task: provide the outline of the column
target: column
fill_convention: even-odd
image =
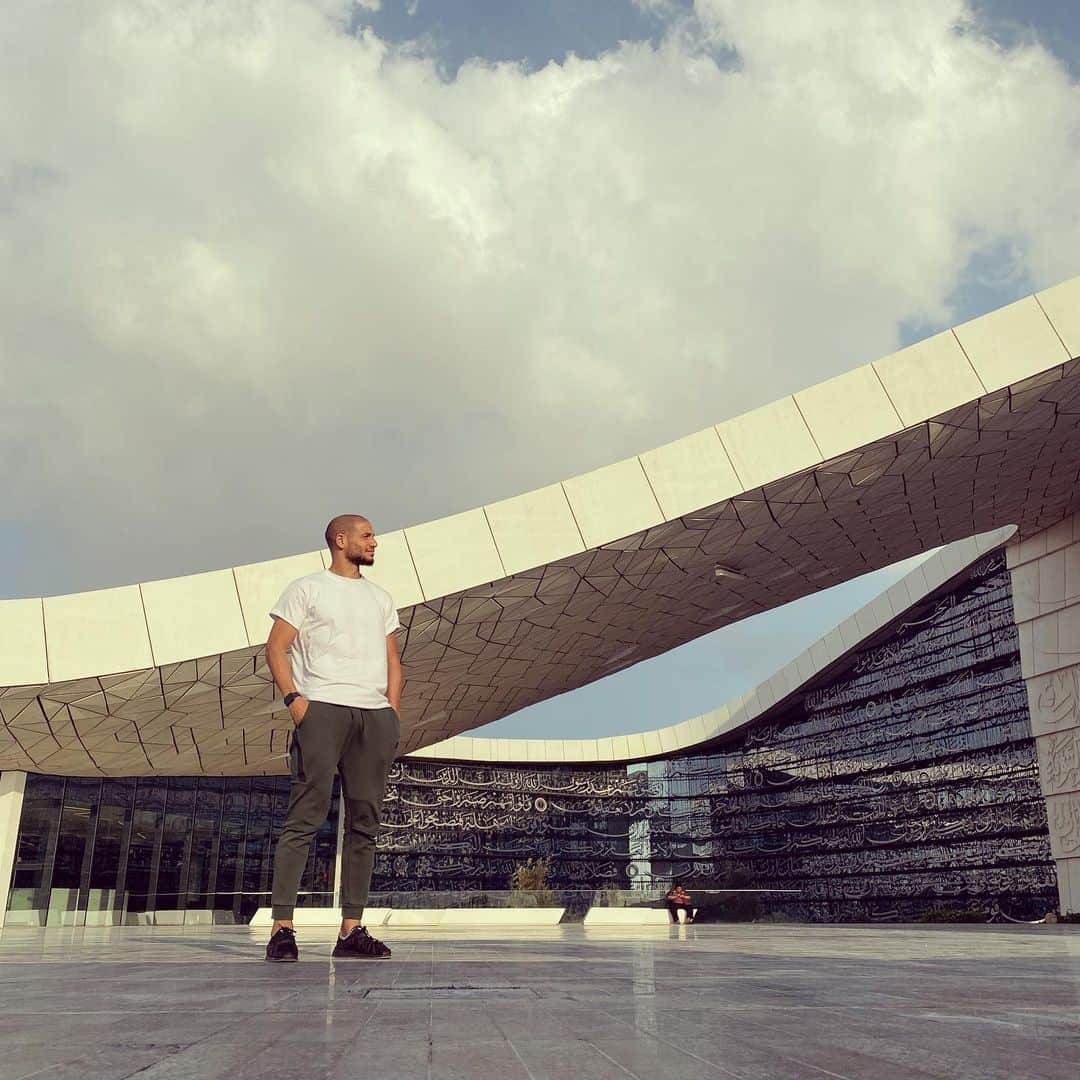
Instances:
[[[1022,672],[1027,688],[1033,733],[1036,741],[1041,787],[1046,800],[1051,849],[1057,868],[1061,912],[1080,912],[1080,514],[1076,514],[1040,533],[1009,546],[1007,552],[1014,597],[1015,617],[1019,632]]]
[[[26,778],[25,772],[8,770],[0,774],[0,927],[4,926],[13,872]]]

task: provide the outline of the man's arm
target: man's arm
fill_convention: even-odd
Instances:
[[[275,618],[265,649],[268,666],[275,683],[282,696],[296,691],[288,653],[298,634],[297,628],[280,618]],[[296,725],[301,721],[307,708],[307,700],[298,697],[288,708]]]
[[[404,679],[396,633],[391,633],[386,639],[388,677],[387,696],[389,703],[400,716],[401,710],[401,701],[404,684]]]

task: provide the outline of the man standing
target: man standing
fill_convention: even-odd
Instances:
[[[361,923],[369,889],[386,780],[401,736],[399,714],[403,677],[395,633],[400,624],[390,594],[363,576],[361,567],[373,566],[377,543],[371,523],[360,515],[340,515],[330,522],[324,534],[331,554],[331,568],[292,581],[270,612],[274,623],[265,649],[270,671],[293,720],[289,753],[292,784],[286,822],[275,851],[272,891],[273,930],[265,952],[268,961],[295,961],[298,957],[292,918],[297,894],[313,837],[328,815],[335,771],[340,775],[344,822],[341,874],[342,925],[332,956],[339,958],[389,958],[392,950],[372,937]]]

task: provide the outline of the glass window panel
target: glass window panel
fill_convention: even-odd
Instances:
[[[66,783],[57,844],[52,885],[53,889],[66,889],[78,892],[81,886],[84,859],[90,834],[91,814],[96,810],[101,781],[78,778],[69,778]]]
[[[164,811],[167,780],[161,777],[143,777],[138,779],[131,825],[125,877],[126,910],[135,913],[153,910],[153,892],[152,881],[155,868],[155,856],[160,839]]]
[[[102,782],[89,881],[89,888],[100,890],[115,890],[117,886],[126,827],[130,820],[135,787],[134,779],[107,779]]]
[[[181,909],[184,905],[181,899],[184,873],[187,867],[188,847],[191,838],[195,801],[195,778],[170,777],[167,786],[156,885],[155,910],[168,911]]]
[[[242,852],[246,827],[250,786],[250,778],[226,778],[223,799],[219,853],[214,908],[220,910],[231,910],[237,918],[240,912],[240,898],[242,894],[242,882],[240,878],[243,863]]]
[[[14,913],[12,918],[38,925],[44,923],[49,904],[53,861],[58,837],[63,788],[63,778],[30,774],[27,778],[22,812],[16,846],[11,887],[8,902],[8,910]]]
[[[258,898],[261,892],[268,891],[269,868],[271,859],[270,838],[276,785],[272,778],[253,778],[249,802],[244,852],[243,887],[245,893]]]
[[[187,897],[186,906],[190,908],[203,908],[212,907],[218,848],[218,839],[220,832],[224,782],[221,778],[205,778],[199,778],[195,801],[187,885]]]

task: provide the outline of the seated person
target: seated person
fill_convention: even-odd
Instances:
[[[677,912],[681,907],[686,913],[686,922],[693,922],[692,897],[684,890],[681,881],[675,881],[672,888],[665,897],[670,916],[673,922],[678,922]]]

